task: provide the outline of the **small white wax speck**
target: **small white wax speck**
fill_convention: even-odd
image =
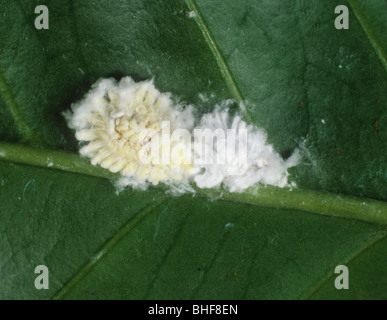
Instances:
[[[106,252],[102,251],[100,252],[93,257],[92,260],[95,261],[99,260],[103,255],[103,254]]]
[[[190,11],[188,15],[189,15],[190,18],[192,18],[196,17],[196,12],[192,11]]]
[[[325,120],[323,119],[321,119],[321,123],[325,124]]]
[[[51,167],[55,164],[53,162],[49,162],[51,163],[48,163],[47,167]]]
[[[226,223],[225,228],[225,229],[229,229],[233,227],[234,227],[234,223],[228,222],[230,223]]]
[[[199,96],[199,99],[203,102],[208,102],[209,99],[203,94],[199,93],[198,98]]]
[[[340,70],[342,67],[342,65],[339,65]]]

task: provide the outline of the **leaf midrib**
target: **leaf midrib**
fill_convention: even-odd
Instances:
[[[387,202],[364,198],[355,197],[295,188],[291,189],[286,188],[270,187],[269,186],[257,189],[251,188],[242,193],[232,193],[217,189],[200,189],[196,188],[195,193],[200,196],[204,197],[254,205],[282,209],[292,209],[331,216],[343,217],[387,225]],[[48,169],[53,169],[103,178],[114,179],[118,178],[119,174],[114,174],[107,170],[100,167],[91,165],[88,159],[79,156],[75,154],[52,150],[38,149],[16,144],[0,142],[0,160],[45,168]]]

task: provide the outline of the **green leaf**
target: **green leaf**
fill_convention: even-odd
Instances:
[[[45,1],[50,13],[49,30],[36,30],[34,26],[36,1],[0,1],[0,218],[0,299],[289,299],[386,299],[387,161],[385,151],[387,147],[387,41],[387,4],[385,0],[309,1],[266,0],[260,1],[203,0],[129,1]],[[271,188],[251,189],[241,194],[230,194],[220,190],[197,190],[195,195],[174,196],[161,186],[144,191],[128,189],[118,194],[112,182],[115,176],[77,156],[77,143],[60,113],[82,96],[99,77],[130,75],[137,80],[155,78],[156,87],[184,103],[194,105],[199,113],[211,110],[216,103],[228,98],[238,101],[245,119],[264,128],[277,151],[286,156],[299,145],[306,156],[301,164],[290,171],[298,187],[293,190]],[[343,4],[349,7],[350,30],[336,30],[334,7]],[[49,267],[50,290],[37,290],[34,285],[36,265]],[[346,265],[349,270],[349,290],[337,290],[334,285],[336,265]]]

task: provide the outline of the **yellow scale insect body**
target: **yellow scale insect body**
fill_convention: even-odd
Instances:
[[[95,83],[83,100],[72,105],[72,112],[68,111],[64,114],[70,127],[76,131],[75,135],[78,140],[84,142],[80,150],[81,155],[90,158],[93,165],[99,165],[113,172],[119,172],[124,176],[132,176],[142,181],[148,181],[156,185],[161,181],[186,180],[198,171],[192,164],[168,163],[161,163],[161,161],[152,161],[150,153],[152,139],[156,135],[161,135],[163,121],[170,121],[172,131],[176,127],[186,127],[188,131],[193,128],[194,118],[189,109],[184,110],[180,107],[174,105],[168,94],[159,92],[154,86],[152,81],[135,82],[129,77],[125,77],[118,82],[113,79],[102,79]],[[191,153],[190,144],[180,149],[185,153]],[[171,149],[177,143],[171,142]],[[158,151],[163,152],[161,146]]]

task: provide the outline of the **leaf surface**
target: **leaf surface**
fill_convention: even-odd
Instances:
[[[15,150],[13,159],[0,142],[0,286],[2,299],[77,299],[320,299],[386,299],[386,225],[381,222],[386,215],[387,185],[386,137],[387,113],[386,22],[387,4],[384,0],[312,1],[230,1],[179,0],[163,1],[46,1],[50,14],[50,30],[36,30],[34,26],[36,1],[10,1],[0,0],[0,140]],[[194,105],[200,113],[210,110],[223,99],[232,98],[246,106],[246,110],[240,110],[248,120],[264,128],[277,151],[287,157],[296,146],[301,146],[305,156],[302,164],[291,170],[293,180],[307,197],[295,206],[280,196],[265,203],[254,194],[227,197],[218,190],[196,195],[172,196],[159,187],[144,191],[128,189],[118,194],[105,173],[89,167],[68,153],[77,151],[78,145],[60,113],[82,96],[98,78],[130,75],[137,80],[154,78],[156,87],[183,103]],[[345,197],[342,211],[350,210],[355,203],[357,215],[338,217],[339,208],[321,202],[314,192],[329,192],[327,200],[341,194],[354,197],[352,203]],[[334,9],[341,3],[350,8],[350,30],[336,30]],[[350,290],[336,290],[334,268],[342,263],[350,269]],[[36,290],[34,268],[43,263],[50,271],[50,290]],[[35,161],[20,151],[21,144],[30,144],[41,158]],[[378,224],[369,212],[370,203],[380,205]],[[64,161],[48,169],[51,157],[63,152]],[[322,215],[305,211],[319,212],[321,205],[331,208]],[[310,200],[312,204],[305,210],[301,204]]]

